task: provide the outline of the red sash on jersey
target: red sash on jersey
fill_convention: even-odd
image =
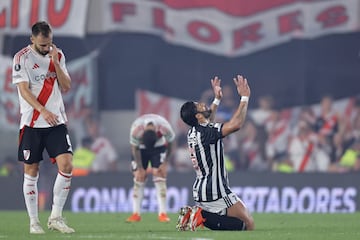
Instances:
[[[48,77],[50,78],[46,78],[44,81],[43,87],[37,99],[41,104],[41,105],[45,106],[52,92],[55,81],[56,78],[54,78]],[[32,119],[30,125],[30,127],[33,127],[35,123],[35,121],[39,118],[40,114],[40,112],[35,109],[34,110],[34,111]],[[48,72],[56,72],[55,69],[55,67],[52,60],[50,60],[50,62]]]
[[[313,150],[314,145],[311,141],[308,146],[305,154],[302,160],[299,168],[299,172],[304,172],[305,168],[306,167],[308,163]]]

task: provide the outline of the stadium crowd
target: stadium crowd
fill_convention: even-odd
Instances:
[[[258,172],[267,171],[293,173],[298,172],[333,172],[340,173],[360,170],[360,96],[348,98],[344,104],[336,105],[331,96],[323,96],[318,104],[287,109],[278,109],[271,95],[258,98],[256,109],[250,109],[246,123],[240,131],[224,139],[225,149],[226,165],[229,171],[253,171]],[[127,159],[121,160],[118,156],[114,143],[101,133],[104,127],[91,109],[84,109],[84,116],[76,126],[70,125],[70,134],[72,128],[82,128],[80,136],[74,136],[75,144],[74,159],[76,175],[86,175],[90,173],[128,170],[131,162]],[[185,125],[177,128],[173,154],[170,158],[169,171],[187,172],[192,170],[192,164],[188,156],[186,135],[188,129]],[[225,85],[223,89],[224,97],[219,107],[216,120],[225,120],[230,116],[236,104],[235,98],[231,88]],[[16,161],[9,161],[13,156],[8,156],[0,162],[0,176],[11,176],[20,172]],[[212,100],[209,93],[204,91],[201,101],[208,102]],[[86,165],[77,165],[78,156]]]
[[[327,95],[322,97],[319,104],[288,109],[281,109],[277,108],[273,98],[269,96],[260,97],[258,101],[258,108],[249,112],[246,123],[239,132],[224,140],[227,167],[229,171],[268,171],[292,173],[297,172],[334,172],[339,173],[360,170],[360,97],[349,98],[345,103],[335,106],[334,101],[331,96]],[[186,159],[186,129],[180,129],[177,138],[177,146],[173,158],[173,165],[175,170],[186,171],[191,169],[191,165]],[[223,100],[218,109],[217,120],[227,120],[234,108],[235,102],[231,91],[227,91],[225,85]],[[204,92],[202,101],[211,102],[208,92]]]

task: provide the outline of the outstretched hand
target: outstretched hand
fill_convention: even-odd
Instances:
[[[211,80],[211,84],[214,92],[215,98],[220,100],[222,97],[223,96],[222,91],[220,84],[221,84],[221,79],[220,79],[216,76],[212,79]]]
[[[237,88],[237,91],[240,96],[245,96],[249,97],[251,93],[250,88],[248,84],[247,79],[240,75],[236,75],[238,76],[235,78],[234,77],[234,82]]]

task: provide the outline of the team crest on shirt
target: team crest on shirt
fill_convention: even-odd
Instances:
[[[30,150],[23,150],[24,161],[25,160],[29,160],[30,156]]]
[[[21,67],[20,64],[16,64],[14,67],[15,72],[16,71],[20,71]]]

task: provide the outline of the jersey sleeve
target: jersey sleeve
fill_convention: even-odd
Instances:
[[[139,125],[135,122],[134,122],[131,127],[129,139],[130,139],[130,144],[135,146],[139,146],[140,144],[140,140],[141,140],[139,136],[140,136],[139,133],[141,126]]]
[[[28,76],[27,76],[25,68],[25,59],[23,56],[25,55],[20,55],[19,53],[14,56],[13,61],[12,81],[13,84],[16,84],[22,82],[29,82]]]
[[[173,142],[175,138],[175,133],[169,122],[165,120],[163,120],[163,122],[161,126],[161,131],[167,142]]]

